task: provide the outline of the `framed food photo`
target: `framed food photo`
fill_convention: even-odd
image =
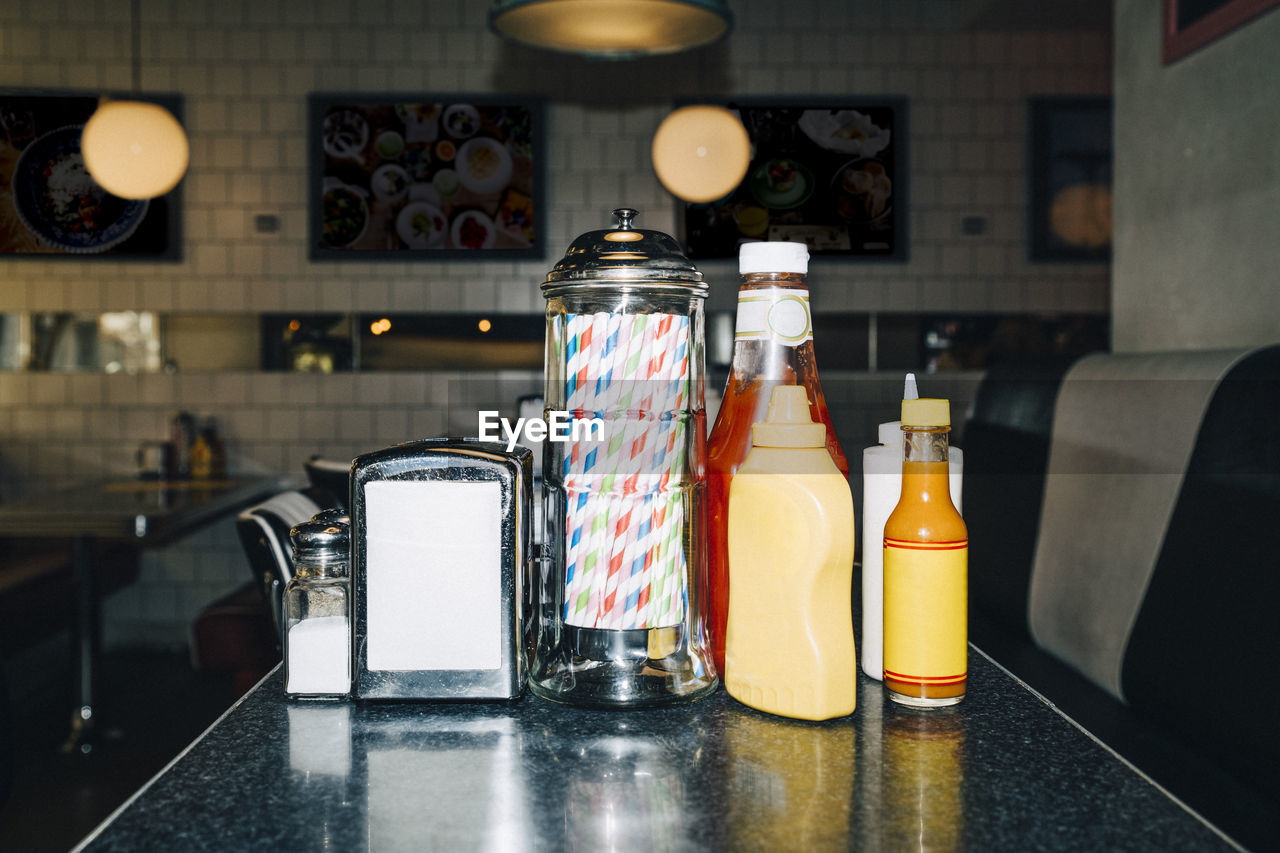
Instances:
[[[1280,0],[1164,0],[1163,62],[1167,65],[1213,42],[1230,32],[1243,26],[1262,14],[1280,7]]]
[[[1029,258],[1033,261],[1068,262],[1109,262],[1112,242],[1112,106],[1110,97],[1037,97],[1029,101]]]
[[[542,164],[543,109],[539,99],[494,96],[429,94],[314,94],[309,99],[310,192],[310,257],[317,260],[541,259],[545,232]]]
[[[86,171],[80,145],[83,126],[98,107],[100,94],[58,90],[0,89],[0,255],[40,258],[180,261],[182,248],[180,222],[182,184],[162,197],[145,200],[126,200],[106,192]],[[158,102],[182,121],[182,100],[179,95],[121,94],[116,97]]]
[[[736,258],[740,243],[757,240],[806,242],[812,254],[901,261],[907,259],[907,101],[903,98],[856,97],[834,101],[803,100],[790,103],[738,99],[720,104],[739,114],[751,140],[752,156],[744,181],[724,198],[706,204],[680,203],[680,216],[687,252],[692,259]]]

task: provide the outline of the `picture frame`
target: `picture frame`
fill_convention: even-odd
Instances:
[[[678,219],[687,254],[694,260],[736,257],[740,243],[755,240],[788,240],[808,243],[810,253],[862,260],[905,261],[908,256],[908,103],[905,97],[854,97],[833,100],[826,96],[791,100],[740,98],[718,102],[740,116],[752,144],[752,158],[743,182],[724,198],[705,204],[678,202]]]
[[[95,112],[102,97],[154,102],[168,109],[181,123],[183,116],[183,98],[175,94],[0,88],[0,257],[90,261],[180,261],[182,257],[182,183],[163,196],[140,201],[121,199],[101,188],[85,170],[79,142],[83,126]]]
[[[308,97],[309,184],[309,255],[312,260],[478,260],[543,258],[545,237],[544,132],[543,100],[534,97],[451,93],[314,93]]]
[[[1112,100],[1108,97],[1037,97],[1029,100],[1028,207],[1028,257],[1032,262],[1110,262],[1112,237],[1111,201],[1112,193]]]
[[[1170,64],[1249,22],[1263,13],[1280,5],[1280,0],[1164,0],[1162,58],[1165,65]]]

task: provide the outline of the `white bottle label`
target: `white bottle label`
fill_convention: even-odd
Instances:
[[[765,340],[792,347],[813,339],[808,290],[785,287],[744,291],[739,293],[735,332],[735,341],[752,340]]]

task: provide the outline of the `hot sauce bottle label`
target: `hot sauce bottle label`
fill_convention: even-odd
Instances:
[[[927,543],[884,539],[884,675],[903,683],[932,686],[963,684],[967,670],[967,540]]]
[[[772,341],[786,346],[795,347],[813,339],[808,290],[792,288],[770,288],[755,290],[745,290],[739,293],[735,332],[735,341],[758,340]]]

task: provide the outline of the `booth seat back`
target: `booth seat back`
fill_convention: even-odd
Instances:
[[[284,589],[293,576],[293,554],[289,533],[292,527],[311,518],[324,507],[320,502],[323,496],[309,492],[291,490],[280,493],[257,505],[242,511],[237,518],[236,528],[252,572],[268,602],[278,641],[282,627],[282,601]]]
[[[970,530],[970,565],[969,590],[971,610],[1020,641],[1030,642],[1026,604],[1036,544],[1056,399],[1063,376],[1075,359],[1065,356],[993,366],[983,378],[967,414],[964,432],[965,466],[962,500],[965,520]]]
[[[1275,709],[1280,706],[1280,679],[1270,672],[1280,651],[1280,550],[1276,524],[1280,517],[1280,447],[1274,426],[1280,414],[1280,345],[1247,355],[1220,383],[1204,415],[1154,570],[1127,641],[1122,666],[1124,700],[1137,711],[1170,727],[1280,802],[1280,736],[1276,735]]]
[[[324,457],[318,454],[310,457],[303,465],[311,488],[308,492],[323,499],[326,505],[348,511],[351,461],[346,461]],[[324,494],[317,495],[318,490]]]
[[[1207,386],[1200,407],[1185,407],[1190,381],[1178,378],[1195,353],[1148,354],[1140,357],[1162,380],[1130,385],[1132,396],[1095,377],[1130,356],[1088,357],[1072,366],[1036,365],[993,370],[983,380],[965,428],[964,513],[970,536],[970,609],[975,643],[987,650],[1007,641],[996,633],[987,647],[981,633],[997,626],[1026,644],[1005,643],[1011,670],[1065,708],[1094,713],[1093,722],[1133,736],[1110,744],[1247,845],[1280,831],[1280,738],[1275,735],[1274,710],[1280,703],[1280,682],[1269,673],[1280,644],[1280,557],[1275,532],[1280,513],[1280,445],[1272,435],[1280,406],[1280,345],[1245,353],[1203,354],[1206,365],[1226,365]],[[1127,409],[1144,407],[1154,419],[1188,417],[1185,450],[1149,464],[1152,448],[1140,445],[1162,432],[1124,424]],[[1169,484],[1168,509],[1153,529],[1148,505],[1116,505],[1117,490],[1142,494],[1156,480]],[[1146,562],[1126,556],[1141,552],[1123,539],[1145,524],[1152,548]],[[1120,599],[1129,601],[1120,619],[1103,616]],[[1062,467],[1061,459],[1093,459],[1091,466]],[[1154,771],[1163,763],[1172,771],[1169,780]],[[1074,500],[1060,500],[1064,486]]]

